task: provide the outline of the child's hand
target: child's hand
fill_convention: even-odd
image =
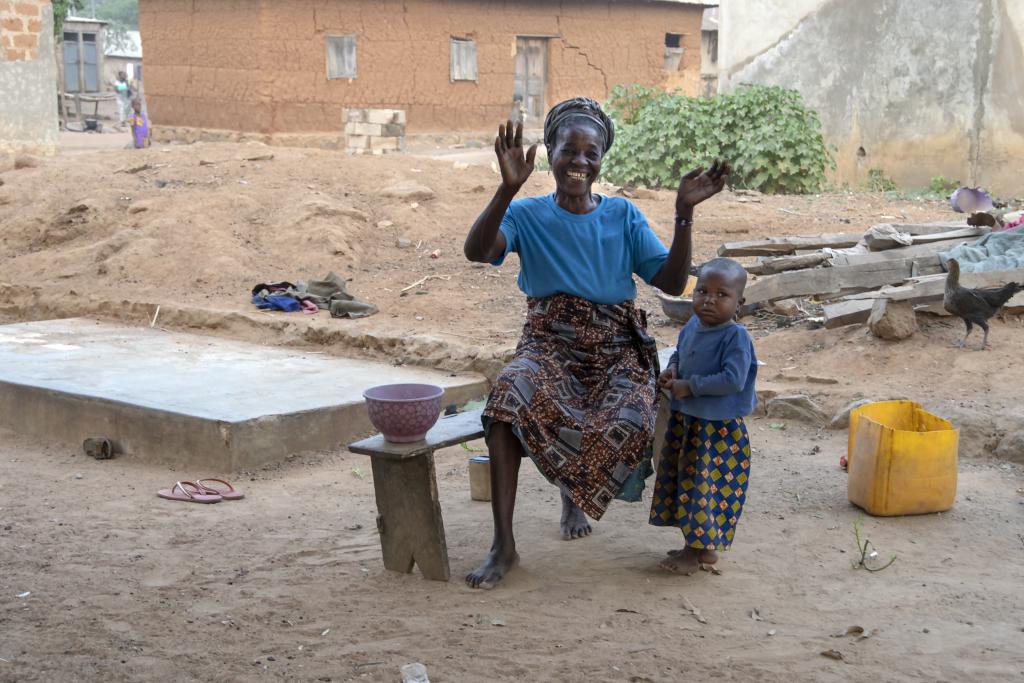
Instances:
[[[692,396],[692,392],[688,380],[673,380],[670,384],[669,388],[674,398],[680,399]]]
[[[674,366],[670,366],[663,371],[662,372],[657,379],[657,387],[660,389],[670,389],[672,383],[676,378],[676,370]]]

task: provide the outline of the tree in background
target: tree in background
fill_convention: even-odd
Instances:
[[[137,30],[139,5],[138,0],[89,0],[95,4],[95,14],[97,18],[111,22],[111,24],[124,30]]]
[[[86,0],[90,12],[95,11],[95,17],[109,22],[106,32],[106,43],[125,49],[130,47],[126,31],[138,30],[138,0]]]
[[[54,32],[58,42],[62,41],[64,20],[73,11],[77,11],[82,9],[82,4],[81,0],[53,0],[52,4],[54,20],[53,24]]]

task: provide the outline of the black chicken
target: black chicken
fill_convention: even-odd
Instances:
[[[950,259],[947,265],[948,269],[943,302],[945,310],[963,320],[966,326],[965,336],[958,346],[964,347],[975,323],[984,330],[982,349],[986,348],[989,329],[988,320],[995,315],[1002,306],[1017,293],[1024,290],[1024,285],[1012,282],[999,288],[979,289],[971,289],[959,286],[960,266],[956,259]]]

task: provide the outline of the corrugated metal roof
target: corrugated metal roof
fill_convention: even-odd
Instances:
[[[718,7],[720,4],[720,0],[612,0],[610,1],[627,2],[650,2],[655,3],[659,2],[664,3],[688,5],[707,7]]]
[[[720,0],[646,0],[652,2],[664,2],[678,4],[703,6],[706,7],[718,7],[720,3]]]
[[[105,25],[111,23],[101,19],[86,17],[71,16],[67,16],[64,23],[88,23],[103,24]]]
[[[717,6],[705,9],[702,21],[702,31],[719,31],[719,9]]]

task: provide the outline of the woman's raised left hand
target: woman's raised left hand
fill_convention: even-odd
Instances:
[[[716,160],[710,169],[705,170],[702,166],[691,170],[682,177],[677,194],[676,203],[676,215],[687,218],[693,207],[720,192],[724,187],[732,168],[730,163]]]

